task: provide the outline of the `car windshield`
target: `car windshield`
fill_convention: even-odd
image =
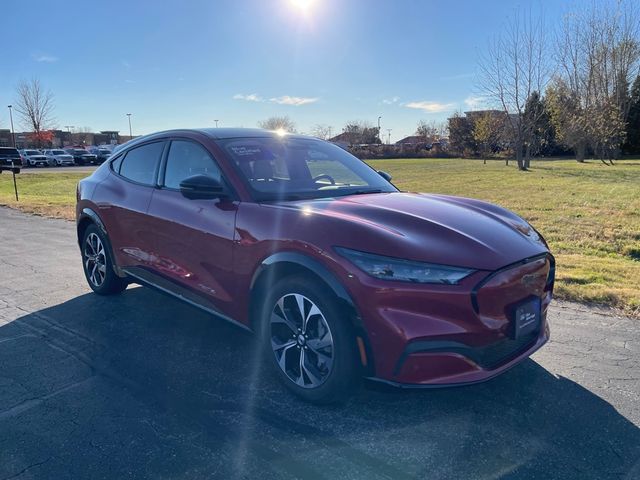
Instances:
[[[75,149],[74,152],[76,154],[88,154],[89,152],[85,150],[79,149]]]
[[[339,147],[327,142],[308,138],[285,137],[279,138],[247,138],[223,140],[219,141],[230,157],[245,181],[258,201],[289,200],[332,197],[364,193],[395,192],[395,187],[381,177],[378,173],[363,162]]]
[[[61,150],[55,150],[51,152],[55,155],[63,155],[67,152],[65,152]]]
[[[25,154],[30,155],[40,155],[42,154],[38,151],[34,150],[27,150],[26,149]]]
[[[19,155],[19,153],[17,149],[11,148],[0,148],[0,154],[9,155]]]

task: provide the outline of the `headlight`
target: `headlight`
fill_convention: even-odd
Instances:
[[[457,267],[411,261],[402,259],[361,252],[341,247],[335,247],[336,251],[342,256],[348,259],[363,271],[374,277],[382,279],[418,283],[443,284],[457,284],[463,279],[474,272],[474,270]]]

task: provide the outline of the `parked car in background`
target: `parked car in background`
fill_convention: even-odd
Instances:
[[[91,153],[83,148],[76,148],[70,148],[65,151],[72,156],[76,165],[88,165],[92,164],[97,163],[97,156]]]
[[[111,155],[111,150],[108,149],[104,147],[100,146],[101,147],[93,147],[89,149],[89,152],[97,156],[97,163],[101,164],[102,163],[108,159]]]
[[[38,150],[34,149],[23,149],[21,153],[23,160],[27,162],[31,166],[51,166],[56,165],[54,161],[48,159],[43,153]]]
[[[135,139],[77,185],[77,232],[86,280],[97,294],[121,293],[132,282],[149,285],[257,333],[266,360],[289,389],[308,401],[331,402],[344,399],[362,376],[393,385],[425,388],[475,383],[492,378],[526,359],[550,339],[546,313],[552,298],[555,264],[544,238],[522,218],[504,208],[477,200],[444,195],[401,192],[389,182],[390,178],[331,143],[300,135],[279,135],[262,129],[212,129],[167,131]]]
[[[56,166],[70,165],[74,165],[74,157],[65,151],[61,149],[50,149],[44,151],[44,154],[48,159],[53,161]]]
[[[22,166],[22,158],[19,152],[16,148],[10,147],[0,147],[0,166]]]

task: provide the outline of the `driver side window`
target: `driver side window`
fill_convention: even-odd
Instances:
[[[192,141],[174,140],[171,143],[167,159],[164,180],[164,186],[168,188],[179,189],[182,181],[194,175],[207,175],[221,181],[221,173],[215,161],[204,147]]]

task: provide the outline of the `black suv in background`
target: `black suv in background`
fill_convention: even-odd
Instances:
[[[82,148],[70,148],[66,150],[68,154],[72,155],[74,159],[75,165],[88,165],[92,164],[97,163],[98,160],[96,155],[91,153],[86,150]]]
[[[21,156],[19,152],[16,148],[10,147],[0,147],[0,166],[22,166],[22,161]]]

